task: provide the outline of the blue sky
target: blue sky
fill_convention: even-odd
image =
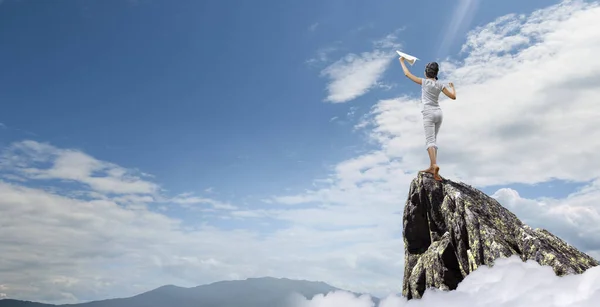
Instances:
[[[406,82],[398,65],[388,71],[384,79],[398,87],[386,92],[376,93],[340,105],[325,103],[323,79],[319,77],[319,67],[306,64],[322,47],[340,46],[331,56],[338,56],[348,50],[359,52],[369,51],[370,40],[385,36],[393,29],[403,28],[401,41],[408,49],[425,59],[437,56],[440,32],[450,21],[455,3],[432,1],[410,7],[399,1],[366,2],[362,1],[315,1],[309,2],[273,1],[258,5],[242,1],[227,3],[220,1],[140,1],[5,1],[2,11],[0,36],[5,46],[0,52],[3,69],[1,99],[6,102],[1,121],[7,128],[1,134],[2,145],[25,138],[51,143],[59,147],[78,148],[99,158],[156,175],[165,188],[176,193],[201,190],[212,187],[226,196],[280,193],[286,188],[301,189],[312,179],[326,174],[327,166],[370,147],[346,125],[329,122],[332,117],[343,118],[354,107],[358,116],[367,112],[375,99],[406,93],[416,94],[418,89]],[[507,12],[526,12],[549,0],[525,5],[508,2],[478,9],[472,24],[480,24]],[[462,42],[457,39],[442,57],[455,53]],[[428,21],[428,13],[441,16]],[[456,36],[464,35],[467,23]]]
[[[52,302],[67,302],[135,294],[169,282],[187,286],[224,279],[269,275],[322,280],[354,290],[384,293],[395,290],[399,276],[385,276],[384,271],[402,273],[401,217],[409,181],[428,163],[417,105],[420,89],[404,77],[394,52],[398,48],[421,58],[410,70],[421,76],[424,63],[434,60],[441,62],[442,80],[456,83],[458,98],[455,102],[442,101],[446,119],[440,134],[441,175],[470,183],[493,195],[533,226],[543,226],[594,252],[600,251],[600,242],[589,238],[590,229],[571,228],[591,223],[586,218],[600,212],[587,198],[597,190],[597,175],[587,170],[600,166],[594,157],[600,143],[581,137],[593,128],[598,109],[585,100],[599,90],[590,84],[574,92],[563,78],[596,77],[598,66],[578,64],[557,67],[557,60],[541,54],[595,58],[582,51],[599,47],[596,41],[560,35],[596,9],[594,1],[559,2],[555,1],[379,1],[170,1],[148,0],[112,1],[60,1],[0,0],[0,132],[2,192],[7,200],[0,207],[6,217],[24,202],[36,212],[58,215],[59,225],[49,223],[39,233],[68,231],[69,225],[85,223],[63,213],[74,209],[100,224],[122,222],[111,226],[123,232],[107,234],[100,228],[80,230],[79,236],[90,242],[107,235],[120,244],[104,246],[104,250],[125,255],[119,260],[84,258],[80,269],[58,274],[40,268],[35,274],[71,282],[40,284],[44,295],[29,289],[23,279],[0,281],[0,295]],[[147,268],[138,280],[114,278],[106,287],[92,286],[105,262],[114,265]],[[232,260],[231,242],[244,239],[253,251],[247,260]],[[288,251],[264,264],[257,259],[283,242],[290,245]],[[158,231],[164,249],[154,250],[138,235]],[[62,244],[40,245],[23,233],[23,247],[53,249]],[[30,229],[38,220],[16,223],[17,228]],[[315,268],[276,271],[294,264]],[[172,272],[171,266],[187,268],[189,275]],[[149,255],[143,262],[136,257],[139,253]],[[165,256],[165,248],[180,251]],[[563,102],[568,100],[573,107],[564,109]],[[575,215],[562,222],[567,211]],[[584,187],[582,194],[569,195]]]

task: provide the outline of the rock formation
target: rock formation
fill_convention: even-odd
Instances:
[[[426,289],[431,287],[443,290],[454,290],[467,275],[482,265],[493,266],[494,259],[517,255],[524,261],[530,259],[552,267],[558,276],[582,272],[600,263],[588,255],[579,251],[564,241],[543,229],[533,229],[523,223],[511,212],[502,206],[494,199],[470,186],[445,179],[441,182],[435,181],[430,174],[420,173],[411,183],[403,218],[403,233],[405,248],[405,265],[402,294],[409,299],[421,297]]]

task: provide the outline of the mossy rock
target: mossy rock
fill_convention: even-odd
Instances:
[[[578,274],[600,263],[544,229],[533,229],[520,221],[517,216],[499,204],[496,200],[471,186],[445,179],[441,182],[435,181],[430,174],[420,173],[411,183],[404,211],[403,222],[403,233],[405,248],[405,265],[402,294],[409,299],[421,297],[427,288],[436,288],[442,290],[454,290],[465,277],[482,265],[493,266],[495,259],[517,255],[524,261],[533,259],[542,265],[551,266],[557,275]]]

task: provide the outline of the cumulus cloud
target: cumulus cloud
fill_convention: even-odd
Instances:
[[[600,113],[594,97],[600,94],[600,89],[593,80],[600,80],[600,62],[595,60],[595,54],[600,51],[600,39],[591,25],[598,23],[600,11],[596,2],[568,1],[536,12],[528,17],[512,15],[505,16],[470,33],[464,48],[468,54],[463,61],[442,62],[443,79],[453,81],[457,88],[458,100],[442,99],[441,104],[445,115],[438,140],[441,175],[464,180],[479,186],[515,183],[537,183],[555,179],[584,182],[597,178],[597,174],[588,170],[600,168],[600,161],[594,158],[600,147],[600,138],[589,138],[597,128],[596,120]],[[372,127],[372,138],[379,143],[383,152],[391,158],[401,158],[401,168],[412,172],[428,164],[418,97],[401,97],[378,102],[373,109],[367,127]]]
[[[332,103],[345,103],[365,94],[375,87],[389,87],[379,81],[389,65],[391,61],[395,59],[393,49],[400,46],[396,41],[398,32],[403,29],[399,29],[383,38],[378,40],[373,43],[374,49],[368,52],[364,52],[360,54],[350,53],[327,67],[321,71],[321,76],[329,78],[329,84],[327,85],[328,95],[325,100]]]
[[[549,266],[541,266],[533,261],[522,262],[518,257],[514,256],[508,258],[498,259],[493,267],[483,266],[472,273],[453,291],[445,292],[432,289],[426,290],[422,299],[407,301],[402,296],[392,295],[383,298],[378,307],[396,307],[411,306],[418,307],[441,306],[508,307],[534,307],[538,306],[587,307],[597,306],[600,295],[600,267],[595,267],[580,275],[573,275],[562,277],[557,277]],[[319,295],[309,300],[299,296],[295,297],[290,307],[371,307],[376,306],[368,295],[357,297],[347,292],[339,291],[323,295]]]
[[[596,234],[600,233],[600,207],[597,202],[600,197],[600,180],[597,180],[562,199],[544,197],[537,199],[530,199],[522,198],[516,190],[504,188],[491,195],[503,205],[516,214],[526,223],[533,227],[545,228],[561,235],[563,239],[582,249],[595,254],[600,252],[600,237]]]

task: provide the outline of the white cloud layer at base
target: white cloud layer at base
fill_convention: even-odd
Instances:
[[[533,261],[524,262],[516,256],[498,259],[493,267],[484,266],[471,273],[461,282],[456,290],[446,292],[433,289],[429,289],[424,293],[423,298],[407,301],[404,297],[393,295],[383,298],[378,307],[436,307],[440,306],[455,307],[471,306],[478,307],[596,307],[600,299],[600,267],[594,267],[579,275],[571,275],[560,277],[556,276],[550,266],[541,266]],[[368,295],[357,297],[347,292],[340,291],[322,295],[318,295],[310,300],[300,297],[296,297],[296,302],[289,307],[371,307],[376,306]]]

